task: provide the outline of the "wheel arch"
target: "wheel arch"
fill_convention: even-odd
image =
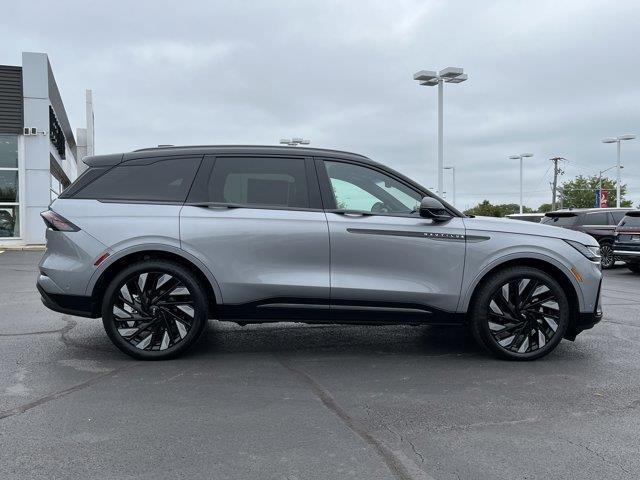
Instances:
[[[479,276],[471,287],[472,291],[465,306],[467,311],[475,302],[480,286],[485,279],[499,271],[512,267],[521,266],[526,266],[536,268],[543,271],[553,277],[561,286],[567,295],[570,306],[570,322],[566,337],[571,339],[575,338],[575,325],[579,316],[580,308],[580,301],[577,289],[566,271],[550,262],[540,258],[514,258],[502,262],[489,268]]]
[[[218,284],[213,275],[201,262],[182,251],[178,252],[173,249],[169,249],[163,246],[148,246],[150,247],[127,250],[107,258],[109,261],[104,264],[95,273],[87,287],[87,294],[91,296],[94,309],[100,310],[105,289],[108,284],[122,268],[133,263],[144,260],[167,260],[181,265],[192,272],[205,289],[209,304],[209,312],[213,312],[222,299]]]

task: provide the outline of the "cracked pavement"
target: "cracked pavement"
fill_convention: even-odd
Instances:
[[[6,252],[0,254],[0,455],[0,479],[77,478],[122,479],[134,478],[307,479],[524,479],[543,478],[588,479],[632,479],[640,476],[640,277],[622,267],[606,272],[603,294],[605,317],[601,324],[579,336],[575,343],[565,341],[547,358],[527,364],[495,360],[477,349],[461,328],[389,326],[308,326],[289,323],[241,327],[230,323],[212,322],[201,342],[186,357],[166,362],[135,362],[109,343],[99,320],[76,318],[51,312],[42,306],[34,286],[39,252]]]

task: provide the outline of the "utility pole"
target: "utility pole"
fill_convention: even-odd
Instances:
[[[558,175],[564,174],[564,171],[558,167],[558,162],[562,160],[567,160],[562,157],[555,157],[550,159],[554,164],[554,172],[552,192],[552,211],[556,211],[556,206],[557,184],[557,179]]]

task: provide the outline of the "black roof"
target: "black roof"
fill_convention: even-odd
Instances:
[[[625,211],[633,210],[633,207],[605,207],[601,208],[583,208],[567,209],[552,211],[545,214],[545,216],[552,217],[561,217],[576,216],[581,213],[586,212],[597,212],[620,211]]]
[[[90,167],[102,167],[113,166],[129,160],[162,156],[209,155],[234,154],[245,155],[286,156],[298,156],[331,158],[356,161],[363,164],[367,164],[381,169],[398,177],[424,194],[438,199],[450,210],[458,216],[464,216],[460,211],[413,180],[385,165],[381,165],[365,156],[350,152],[327,149],[306,147],[233,145],[204,145],[200,146],[161,146],[150,148],[145,148],[126,153],[92,156],[83,158],[83,162]]]
[[[196,146],[163,146],[139,149],[131,152],[125,153],[91,156],[83,158],[83,162],[89,166],[108,166],[117,164],[127,160],[157,156],[223,154],[249,154],[280,155],[313,156],[331,158],[353,159],[365,163],[369,163],[373,165],[379,164],[362,155],[350,152],[328,149],[304,147],[276,146],[227,145],[198,145]]]

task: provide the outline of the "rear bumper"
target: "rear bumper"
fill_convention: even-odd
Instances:
[[[47,293],[39,283],[37,283],[38,290],[41,295],[41,300],[46,307],[54,311],[65,314],[82,317],[95,318],[100,317],[92,298],[93,297],[74,295]]]

